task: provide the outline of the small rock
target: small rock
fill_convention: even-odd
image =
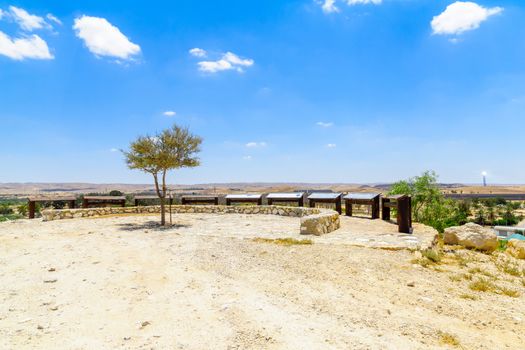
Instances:
[[[408,281],[407,286],[411,287],[415,287],[415,282],[413,281],[410,282],[409,283]]]
[[[142,329],[151,324],[149,321],[145,321],[141,323],[140,329]]]
[[[47,270],[50,272],[54,272],[57,270],[53,267],[52,267]]]
[[[43,281],[45,282],[43,283],[53,283],[57,282],[57,279],[48,279]]]
[[[127,340],[126,341],[131,339],[131,337],[127,336],[129,337],[124,337],[123,340]]]
[[[38,330],[42,330],[45,328],[43,326],[39,325],[37,327]]]

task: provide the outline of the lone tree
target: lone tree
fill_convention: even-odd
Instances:
[[[165,213],[167,189],[166,182],[166,174],[169,170],[187,167],[194,167],[199,166],[200,162],[196,155],[200,150],[201,138],[190,133],[187,128],[176,125],[159,133],[154,136],[142,136],[131,143],[129,151],[123,151],[127,164],[130,169],[137,169],[153,175],[156,192],[160,200],[161,210],[161,225],[166,225]]]

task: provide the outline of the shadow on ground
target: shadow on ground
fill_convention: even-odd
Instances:
[[[118,224],[119,229],[125,231],[136,231],[145,230],[164,231],[168,231],[174,229],[183,228],[187,228],[191,226],[186,224],[174,224],[170,225],[169,223],[165,226],[161,226],[159,221],[149,221],[144,223],[126,223]]]

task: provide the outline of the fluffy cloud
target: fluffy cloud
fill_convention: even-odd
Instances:
[[[33,35],[21,38],[12,39],[7,35],[0,31],[0,55],[3,55],[15,60],[34,59],[53,59],[54,57],[50,52],[47,43],[37,35]]]
[[[204,49],[198,48],[193,48],[189,50],[189,52],[192,56],[199,57],[206,57],[207,53]]]
[[[316,123],[316,125],[317,125],[324,128],[332,127],[334,124],[331,122],[320,122],[322,121]]]
[[[467,2],[457,1],[450,5],[439,15],[434,17],[431,23],[434,34],[459,34],[470,30],[477,29],[483,21],[487,20],[491,16],[501,13],[503,10],[501,7],[485,8],[473,2]]]
[[[331,144],[327,144],[327,148],[336,148],[336,144],[330,143]]]
[[[251,148],[259,148],[266,147],[267,145],[267,143],[265,142],[250,142],[246,144],[246,147]]]
[[[1,9],[0,10],[0,18],[1,20],[4,15],[6,13]]]
[[[174,111],[167,111],[163,112],[163,115],[168,117],[172,117],[176,115],[176,112]]]
[[[15,21],[23,30],[28,31],[32,31],[36,29],[41,29],[47,26],[46,21],[42,17],[30,14],[23,9],[12,6],[9,6],[10,14]]]
[[[198,62],[199,70],[204,72],[211,73],[215,73],[220,71],[231,70],[235,70],[239,72],[243,72],[245,67],[249,67],[254,64],[254,60],[250,59],[242,59],[238,56],[230,52],[228,52],[222,56],[222,58],[216,61],[204,61]]]
[[[94,17],[84,15],[75,19],[73,28],[77,37],[83,40],[88,50],[97,56],[107,56],[125,60],[131,59],[141,52],[140,46],[131,42],[118,28],[114,26],[104,18]]]
[[[243,156],[243,160],[252,160],[252,156],[248,155],[247,156]]]

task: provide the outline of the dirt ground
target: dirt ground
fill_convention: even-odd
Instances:
[[[506,260],[499,254],[491,256],[463,251],[449,252],[439,265],[415,263],[413,252],[356,247],[340,241],[315,241],[310,245],[285,246],[253,239],[247,232],[270,238],[280,232],[286,238],[298,223],[297,219],[258,215],[240,222],[233,216],[212,223],[208,217],[196,215],[176,221],[181,225],[160,230],[152,221],[158,217],[126,217],[66,220],[46,223],[39,220],[0,223],[0,349],[442,349],[452,348],[475,349],[525,349],[525,265],[514,261],[518,270],[498,269]],[[517,293],[507,293],[471,290],[472,281],[490,276],[494,283]],[[239,238],[231,235],[232,230],[240,231]]]

